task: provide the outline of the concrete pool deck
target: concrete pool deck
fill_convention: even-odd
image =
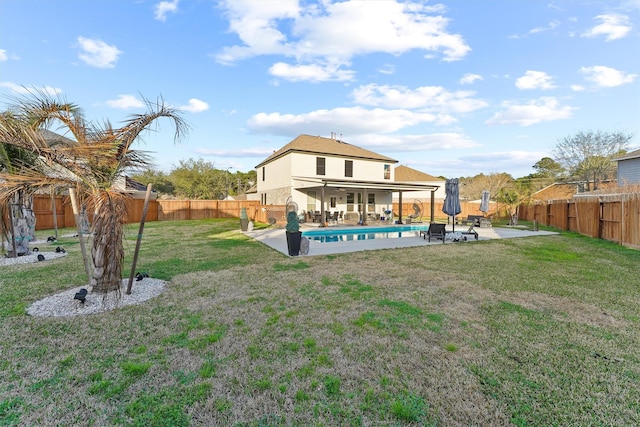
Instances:
[[[421,237],[410,237],[371,239],[334,242],[321,242],[310,240],[309,253],[305,256],[314,256],[372,250],[412,247],[443,244],[441,240],[433,240],[429,242]],[[478,241],[485,240],[528,237],[559,234],[554,232],[542,231],[532,231],[515,227],[494,227],[492,228],[474,228],[478,233]],[[244,232],[244,234],[288,256],[285,230],[281,228],[268,228],[248,232]],[[466,244],[476,242],[472,236],[467,236],[468,241],[454,242],[446,239],[445,244]],[[354,225],[349,227],[331,227],[337,231],[341,229],[353,230]],[[456,231],[466,231],[467,227],[459,226]],[[310,227],[301,227],[301,231],[317,229]],[[451,226],[447,226],[447,231],[451,231]]]

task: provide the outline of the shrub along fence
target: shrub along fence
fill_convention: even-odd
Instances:
[[[519,207],[519,219],[530,221],[536,221],[540,224],[548,225],[563,230],[574,231],[587,236],[599,238],[619,243],[628,247],[640,248],[640,193],[623,193],[614,195],[582,196],[569,200],[538,201],[532,204],[524,204]]]
[[[286,222],[285,205],[262,205],[257,201],[196,200],[150,200],[147,214],[146,221],[182,220],[216,218],[239,218],[241,209],[245,207],[249,220],[282,225]],[[33,206],[37,221],[36,230],[59,228],[75,227],[75,220],[69,198],[65,196],[57,196],[53,198],[47,195],[35,195]],[[127,204],[127,223],[136,223],[140,221],[142,215],[144,200],[140,199],[128,199]],[[461,205],[462,211],[457,217],[465,218],[469,215],[483,215],[479,210],[479,203],[463,201]],[[439,220],[447,220],[446,216],[442,211],[443,201],[437,200],[434,204],[434,217]],[[429,202],[421,202],[422,221],[427,222],[430,218],[431,207]],[[413,201],[403,203],[402,209],[403,219],[414,212]],[[495,203],[491,203],[488,216],[495,214],[497,209]],[[393,207],[394,216],[398,218],[399,204],[394,202]],[[89,221],[92,222],[92,213],[89,211]]]

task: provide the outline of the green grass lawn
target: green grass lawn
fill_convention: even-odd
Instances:
[[[89,316],[64,318],[33,318],[24,313],[29,304],[54,293],[86,284],[78,240],[62,238],[47,250],[63,245],[68,256],[43,263],[0,267],[0,425],[268,426],[399,425],[627,426],[640,424],[640,252],[613,244],[572,234],[395,249],[315,257],[287,257],[242,235],[237,219],[147,223],[137,269],[169,282],[163,295],[139,305]],[[130,225],[126,236],[127,266],[131,263],[138,226]],[[38,232],[43,239],[53,232]]]

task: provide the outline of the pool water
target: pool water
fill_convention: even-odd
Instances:
[[[359,241],[359,240],[386,239],[408,237],[416,237],[420,235],[420,231],[426,231],[429,227],[428,223],[423,225],[400,225],[380,227],[357,227],[333,229],[329,228],[307,231],[303,231],[302,235],[313,241],[322,242]]]

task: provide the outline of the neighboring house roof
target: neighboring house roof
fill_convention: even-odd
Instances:
[[[395,167],[395,174],[394,172],[395,181],[408,182],[427,182],[440,181],[445,182],[445,180],[441,179],[420,171],[408,167],[403,165]]]
[[[535,200],[552,200],[571,199],[578,191],[578,183],[554,183],[532,194],[532,198]]]
[[[384,161],[397,164],[397,160],[347,143],[337,139],[302,134],[280,149],[276,151],[255,167],[260,167],[278,158],[293,152],[310,154],[315,155],[330,155],[353,158]]]
[[[129,190],[142,191],[146,192],[147,186],[148,185],[146,185],[135,180],[134,180],[128,176],[125,176],[126,184],[126,190]],[[155,192],[157,190],[152,189],[152,192]]]
[[[532,194],[532,199],[537,200],[563,200],[570,199],[578,195],[587,195],[607,193],[616,188],[616,181],[606,181],[598,183],[598,190],[588,192],[584,192],[583,188],[586,187],[585,182],[557,183],[552,184]]]
[[[40,133],[41,133],[44,139],[50,146],[54,146],[62,143],[66,145],[70,143],[74,144],[77,143],[73,140],[61,135],[47,129],[40,129]]]
[[[640,158],[640,149],[633,151],[625,154],[613,159],[615,161],[629,160],[630,159]]]

